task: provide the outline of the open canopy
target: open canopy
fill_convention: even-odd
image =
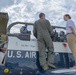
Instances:
[[[4,34],[5,36],[6,32],[6,29],[8,21],[8,13],[4,13],[0,12],[0,34]]]

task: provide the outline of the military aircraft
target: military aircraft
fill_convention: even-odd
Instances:
[[[0,13],[0,32],[1,36],[0,47],[0,75],[75,75],[76,73],[76,69],[71,69],[70,66],[71,68],[74,64],[75,63],[71,52],[69,48],[67,43],[65,31],[65,27],[53,26],[52,25],[53,31],[51,35],[52,41],[53,39],[54,49],[54,63],[53,61],[54,65],[58,68],[56,69],[49,70],[46,72],[44,71],[40,65],[39,60],[39,54],[38,49],[37,40],[33,35],[33,25],[35,24],[31,23],[19,22],[15,22],[7,26],[8,20],[8,14],[6,13]],[[19,32],[14,32],[12,33],[11,31],[14,26],[18,26],[17,25],[19,26]],[[48,53],[46,48],[46,50],[46,58],[47,60],[47,55]]]

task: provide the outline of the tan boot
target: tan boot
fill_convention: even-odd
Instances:
[[[47,66],[42,66],[43,70],[46,71],[50,68],[46,65]]]
[[[57,67],[52,64],[48,64],[49,68],[53,69],[57,69],[55,68]]]

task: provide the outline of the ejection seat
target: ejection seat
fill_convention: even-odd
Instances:
[[[60,31],[60,42],[66,42],[66,36],[64,31]]]
[[[59,41],[58,35],[58,31],[57,33],[56,30],[52,32],[51,35],[52,41],[55,42]]]
[[[20,30],[20,33],[18,37],[22,40],[30,40],[30,37],[31,31],[28,31],[27,28],[27,24],[26,26],[22,26]]]

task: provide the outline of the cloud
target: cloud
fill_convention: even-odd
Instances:
[[[9,0],[8,1],[8,3],[9,1],[8,6],[6,2],[6,6],[2,7],[1,12],[8,12],[9,16],[9,24],[16,21],[28,22],[32,22],[32,23],[39,18],[38,17],[38,16],[40,12],[44,12],[45,13],[48,20],[54,25],[60,25],[58,26],[64,25],[65,26],[63,22],[64,22],[63,19],[64,14],[69,13],[72,17],[75,22],[76,22],[76,0],[13,0],[12,2]],[[3,1],[7,2],[4,0],[3,0]]]
[[[28,21],[28,22],[31,21],[31,22],[35,20],[37,17],[40,11],[41,12],[42,11],[46,13],[47,14],[48,13],[50,14],[46,16],[48,16],[51,15],[49,11],[53,11],[51,12],[57,11],[58,8],[58,10],[61,8],[58,7],[61,1],[60,1],[57,3],[54,1],[52,0],[53,1],[50,0],[49,3],[45,0],[37,0],[39,1],[31,0],[25,0],[27,1],[23,0],[21,0],[23,1],[19,0],[20,2],[21,3],[17,3],[18,0],[14,0],[14,4],[10,6],[6,7],[8,8],[4,7],[1,11],[3,11],[8,12],[10,17],[10,22],[19,20],[24,21]],[[57,4],[57,6],[56,7],[56,8],[53,7]],[[59,4],[58,5],[58,3],[59,3]],[[47,9],[48,9],[48,10],[47,11]],[[37,16],[36,17],[36,15],[37,15]],[[53,16],[53,15],[52,14],[52,16]],[[30,19],[31,20],[29,20],[29,19]]]

